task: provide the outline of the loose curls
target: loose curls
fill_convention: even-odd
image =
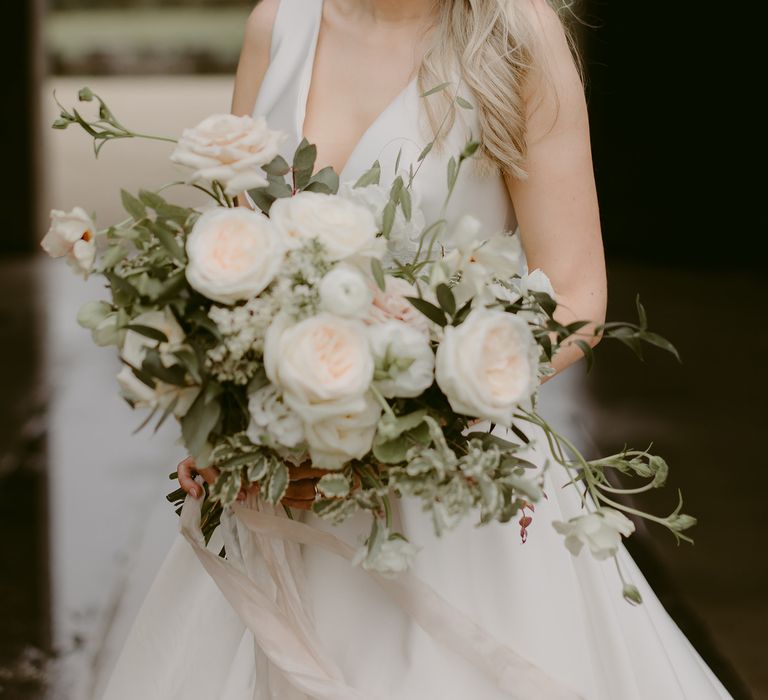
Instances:
[[[479,152],[481,160],[519,178],[526,177],[526,82],[533,68],[541,67],[546,75],[546,63],[540,43],[541,31],[537,32],[533,0],[439,0],[433,44],[423,58],[417,78],[422,92],[451,79],[457,73],[476,101],[482,146]],[[448,91],[444,91],[442,99],[425,99],[425,113],[434,132],[447,115],[445,126],[449,129],[457,117],[457,107]],[[548,0],[548,4],[561,15],[570,8],[570,3],[563,0]],[[573,49],[572,34],[565,28]]]

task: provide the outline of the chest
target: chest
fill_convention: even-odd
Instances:
[[[310,55],[309,78],[303,124],[303,135],[318,147],[318,163],[319,167],[332,166],[338,172],[342,171],[354,149],[368,130],[415,78],[420,54],[418,47],[419,37],[412,31],[404,31],[396,34],[375,36],[335,22],[322,20],[314,53]]]
[[[265,117],[271,128],[283,130],[287,136],[281,147],[281,155],[290,160],[299,142],[305,137],[318,146],[317,168],[332,165],[343,182],[353,182],[378,161],[381,167],[381,183],[385,185],[394,179],[396,166],[406,172],[412,167],[418,171],[414,181],[414,191],[428,222],[445,216],[450,223],[466,213],[475,216],[490,230],[514,229],[516,225],[514,213],[502,176],[493,173],[479,174],[463,168],[449,206],[444,208],[447,187],[446,176],[450,158],[459,153],[469,139],[480,134],[476,110],[462,110],[462,118],[446,130],[443,147],[432,149],[422,162],[419,157],[433,134],[424,117],[423,99],[415,78],[404,84],[415,73],[414,40],[397,41],[387,52],[377,41],[356,40],[323,27],[322,0],[281,0],[273,36],[270,63],[257,97],[253,113]],[[472,95],[465,91],[462,96],[471,101]]]

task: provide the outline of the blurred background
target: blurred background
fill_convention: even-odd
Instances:
[[[139,131],[172,136],[212,112],[228,111],[244,20],[254,3],[231,0],[25,0],[6,4],[0,49],[4,71],[2,146],[12,165],[0,194],[5,225],[0,241],[0,532],[0,698],[84,700],[98,693],[138,605],[176,532],[176,517],[162,497],[171,488],[167,476],[182,455],[171,427],[152,437],[130,435],[140,421],[113,391],[117,362],[113,352],[96,348],[74,319],[81,303],[102,293],[98,281],[83,282],[38,252],[49,209],[82,205],[103,223],[120,219],[119,190],[173,181],[167,146],[155,143],[111,144],[95,162],[87,136],[74,130],[56,133],[47,127],[58,114],[52,93],[71,106],[83,84],[106,96],[116,114]],[[652,351],[641,365],[625,348],[601,344],[590,376],[578,365],[561,377],[577,394],[585,440],[594,454],[653,443],[673,467],[670,487],[641,505],[667,512],[675,506],[677,486],[683,487],[687,511],[699,517],[694,546],[676,546],[671,535],[640,530],[630,549],[669,611],[736,698],[768,698],[765,631],[768,626],[765,497],[768,471],[763,449],[768,346],[764,307],[768,285],[764,274],[766,221],[761,178],[743,165],[757,159],[763,144],[759,111],[748,109],[755,87],[745,67],[752,63],[741,17],[692,11],[685,5],[582,0],[577,6],[591,112],[595,161],[609,264],[610,318],[633,319],[635,293],[640,292],[655,330],[669,337],[680,349],[684,364]]]

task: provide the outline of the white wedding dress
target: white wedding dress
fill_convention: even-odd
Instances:
[[[301,532],[269,535],[271,524],[290,523],[280,510],[249,508],[261,535],[247,528],[245,508],[228,515],[207,551],[200,546],[195,520],[198,502],[188,500],[183,517],[185,532],[172,547],[138,615],[110,680],[103,700],[364,700],[547,700],[551,698],[583,698],[589,700],[711,700],[731,697],[665,611],[623,546],[618,555],[625,574],[639,589],[645,602],[635,608],[621,598],[622,585],[613,561],[597,562],[586,550],[573,558],[550,523],[579,514],[579,500],[556,465],[545,473],[546,498],[537,507],[525,545],[515,523],[477,527],[469,520],[441,540],[434,536],[431,522],[416,502],[395,502],[396,524],[420,548],[407,584],[400,588],[352,566],[343,555],[368,531],[368,514],[359,514],[337,528],[304,511],[295,526],[310,525]],[[274,127],[290,133],[283,153],[289,157],[300,139],[323,0],[282,0],[273,32],[271,62],[254,109]],[[426,142],[420,125],[419,94],[414,81],[383,111],[361,138],[341,174],[341,182],[354,180],[378,159],[382,166],[382,182],[391,181],[398,152],[402,149],[401,165],[414,161]],[[499,174],[463,173],[448,211],[450,220],[466,212],[478,217],[490,230],[515,229],[514,211]],[[428,221],[436,217],[444,199],[447,159],[460,150],[476,126],[469,110],[451,132],[444,150],[431,152],[414,182]],[[542,402],[554,403],[559,379],[542,388]],[[341,539],[299,544],[308,532]],[[546,451],[539,445],[531,454],[538,465],[546,461]],[[227,546],[229,563],[216,556],[223,540]]]

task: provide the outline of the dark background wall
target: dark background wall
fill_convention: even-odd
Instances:
[[[764,164],[764,110],[756,107],[765,83],[759,71],[765,63],[751,30],[759,20],[757,16],[716,3],[634,2],[630,0],[587,0],[581,4],[581,14],[594,28],[585,28],[585,52],[596,168],[609,256],[688,266],[754,267],[762,264],[768,227],[761,194]]]

